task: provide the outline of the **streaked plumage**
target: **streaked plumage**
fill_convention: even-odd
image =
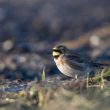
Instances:
[[[110,66],[109,64],[102,64],[91,61],[90,62],[90,58],[89,60],[85,57],[84,57],[77,53],[72,51],[73,50],[69,50],[66,46],[59,45],[61,46],[57,46],[53,48],[53,54],[54,60],[56,64],[56,65],[61,72],[62,73],[67,76],[71,77],[82,76],[88,76],[86,75],[91,74],[93,75],[99,71],[99,70],[107,67]]]

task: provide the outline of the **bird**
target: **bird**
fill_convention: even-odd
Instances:
[[[88,60],[87,56],[82,55],[70,49],[66,46],[62,45],[58,45],[54,47],[53,46],[52,52],[54,61],[55,61],[57,67],[61,73],[69,77],[72,77],[77,79],[79,77],[84,77],[89,78],[89,76],[95,76],[96,73],[101,70],[108,67],[109,65],[110,67],[110,64],[103,63],[99,63],[92,60],[89,58]]]

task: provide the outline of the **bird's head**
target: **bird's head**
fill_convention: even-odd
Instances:
[[[55,46],[53,49],[53,57],[56,59],[61,55],[66,53],[67,51],[68,50],[66,46],[60,45],[59,46]]]

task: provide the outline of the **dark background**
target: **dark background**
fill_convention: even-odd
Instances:
[[[74,49],[80,53],[87,55],[91,57],[91,59],[97,60],[99,62],[105,62],[110,63],[110,0],[53,0],[0,0],[0,78],[16,79],[20,78],[21,79],[32,79],[36,77],[40,77],[40,76],[44,67],[47,75],[52,75],[59,72],[56,67],[53,61],[51,53],[52,47],[58,44],[63,44]]]

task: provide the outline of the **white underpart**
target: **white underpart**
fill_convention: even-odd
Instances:
[[[82,72],[82,71],[71,68],[69,65],[65,64],[62,65],[60,62],[60,58],[59,57],[56,61],[54,58],[54,62],[55,61],[58,68],[61,72],[62,73],[65,75],[69,76],[70,77],[75,77],[80,74],[81,76]]]

